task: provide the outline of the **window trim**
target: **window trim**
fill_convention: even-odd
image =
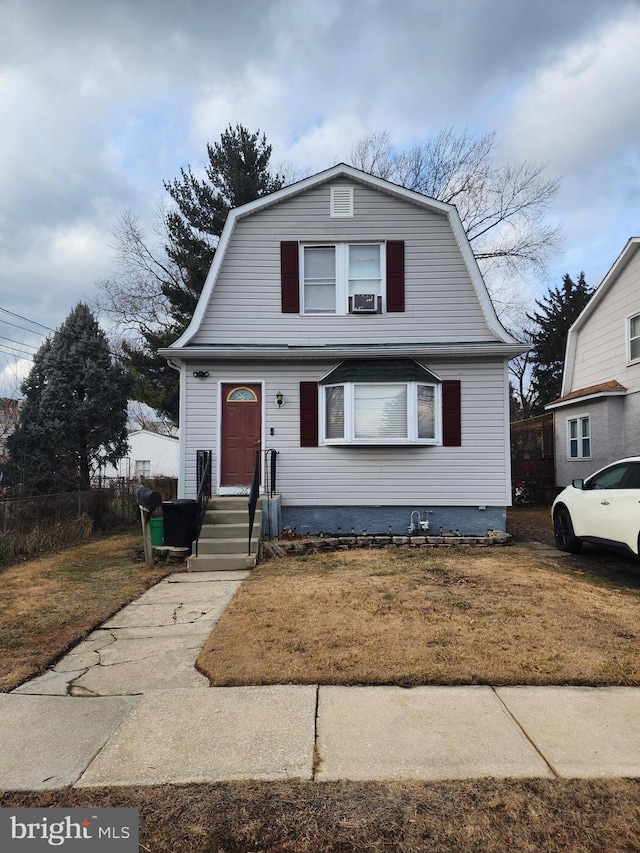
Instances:
[[[590,418],[590,413],[581,413],[566,418],[566,439],[567,461],[588,460],[592,458],[592,440]],[[582,451],[584,438],[588,438],[589,444],[589,455],[583,455]],[[577,425],[577,435],[575,439],[571,439],[571,425],[574,421]],[[577,441],[577,455],[571,455],[571,441]],[[585,420],[588,425],[588,436],[583,436],[581,425]]]
[[[631,352],[632,342],[638,341],[638,346],[640,349],[640,333],[632,337],[631,330],[631,324],[636,319],[640,325],[640,312],[636,312],[627,317],[626,328],[627,358],[627,362],[630,364],[635,364],[640,362],[640,350],[639,348],[639,353],[637,357],[633,358]]]
[[[413,380],[397,380],[384,382],[363,382],[347,381],[320,385],[323,390],[319,397],[320,444],[330,446],[373,446],[378,445],[391,446],[395,445],[404,446],[418,445],[429,446],[443,446],[442,383]],[[407,392],[407,434],[403,437],[376,437],[356,438],[355,433],[355,386],[365,386],[370,384],[393,386],[405,385]],[[344,435],[340,438],[326,438],[326,430],[327,407],[326,400],[326,388],[344,387]],[[418,388],[422,386],[433,389],[434,421],[434,438],[418,438]]]
[[[379,246],[380,255],[379,292],[375,294],[380,305],[380,313],[387,313],[387,266],[386,262],[387,250],[387,245],[385,240],[376,239],[326,242],[322,241],[299,241],[299,313],[304,316],[323,317],[345,316],[354,313],[349,311],[350,282],[349,275],[349,250],[351,246]],[[306,248],[335,248],[335,310],[326,312],[314,311],[306,312],[305,307],[305,252]],[[366,312],[372,314],[375,312]]]

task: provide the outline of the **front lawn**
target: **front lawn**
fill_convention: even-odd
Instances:
[[[219,621],[198,658],[198,668],[217,686],[287,683],[420,685],[427,684],[557,685],[640,685],[640,591],[631,583],[625,588],[592,575],[558,552],[518,544],[505,547],[454,549],[395,548],[378,550],[357,550],[275,559],[257,566]]]
[[[583,662],[569,651],[560,628],[584,621],[581,637],[596,627],[595,649],[585,638],[585,655],[603,678],[606,648],[619,672],[608,683],[634,683],[638,675],[638,644],[634,633],[638,610],[638,595],[636,578],[617,567],[613,582],[588,570],[589,563],[517,546],[479,550],[359,552],[271,562],[254,571],[209,639],[206,655],[220,674],[230,656],[229,680],[258,677],[285,680],[294,672],[301,681],[312,681],[320,671],[339,684],[368,667],[373,677],[403,684],[403,679],[440,672],[443,680],[472,665],[460,638],[472,639],[480,656],[474,674],[488,673],[489,637],[494,636],[503,669],[527,662],[534,677],[559,680],[558,665],[575,676]],[[432,850],[441,853],[602,853],[640,850],[639,780],[506,780],[485,779],[438,783],[310,782],[250,782],[0,793],[0,807],[139,807],[141,850],[157,853],[318,853],[421,853]],[[132,557],[141,535],[134,530],[0,571],[0,676],[4,691],[43,669],[109,615],[176,567],[148,569]],[[520,516],[519,539],[542,541],[534,509],[529,517]],[[544,621],[537,631],[541,646],[526,653],[527,637],[536,632],[536,618]],[[405,644],[420,641],[428,666]],[[429,621],[435,626],[430,646],[424,629]]]

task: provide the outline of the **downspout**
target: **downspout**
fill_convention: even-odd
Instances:
[[[178,420],[179,434],[179,463],[178,486],[177,497],[180,499],[185,497],[184,493],[185,489],[186,459],[186,394],[184,370],[184,362],[174,360],[167,358],[168,365],[173,369],[179,372],[179,416]]]

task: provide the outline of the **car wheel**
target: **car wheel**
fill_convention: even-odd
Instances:
[[[559,550],[571,553],[578,553],[581,549],[583,541],[575,536],[570,515],[566,508],[562,507],[556,513],[554,517],[554,533],[556,545]]]

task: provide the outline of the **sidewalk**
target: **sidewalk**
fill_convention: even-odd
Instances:
[[[89,786],[179,783],[248,779],[358,780],[565,777],[640,776],[640,688],[522,687],[354,687],[280,685],[213,689],[193,665],[205,638],[248,573],[216,572],[172,575],[122,610],[45,674],[0,697],[0,790],[25,790]]]

